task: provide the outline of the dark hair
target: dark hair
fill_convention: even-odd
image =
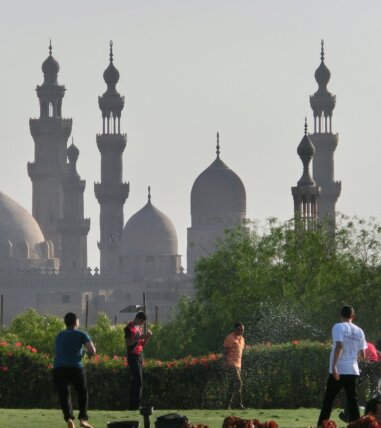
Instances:
[[[77,315],[71,312],[70,312],[66,314],[64,318],[64,322],[67,327],[72,327],[76,325],[76,322],[78,318]]]
[[[374,415],[377,411],[377,407],[381,404],[381,399],[379,398],[371,398],[366,404],[365,411],[365,415],[369,414],[370,413],[374,413]]]
[[[147,317],[145,313],[143,311],[140,311],[135,315],[135,319],[139,319],[145,321],[146,321]]]
[[[353,307],[349,305],[346,305],[342,307],[341,312],[341,316],[346,319],[347,319],[351,318],[354,314],[354,309]]]
[[[235,330],[241,327],[245,327],[244,326],[242,322],[236,322],[233,327],[234,327],[234,331]]]

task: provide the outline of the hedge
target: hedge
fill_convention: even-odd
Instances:
[[[294,341],[289,344],[277,345],[265,344],[257,346],[244,352],[242,373],[243,383],[243,398],[245,406],[255,408],[283,408],[316,407],[320,406],[327,376],[329,345],[320,343]],[[158,360],[145,360],[143,402],[159,409],[225,408],[226,404],[226,392],[224,386],[224,369],[221,355],[212,354],[204,357],[189,357],[179,360],[163,362]],[[0,407],[17,408],[58,408],[58,400],[51,381],[52,356],[40,353],[32,346],[16,343],[0,342]],[[85,362],[91,409],[122,410],[127,408],[128,394],[131,380],[125,357],[99,355]],[[365,399],[367,384],[363,382],[361,397]]]

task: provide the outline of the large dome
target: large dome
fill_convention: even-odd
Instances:
[[[214,162],[198,176],[193,185],[191,193],[191,214],[216,213],[237,213],[246,215],[246,194],[244,186],[238,175],[234,172],[217,156]]]
[[[26,258],[26,247],[28,247],[29,255],[29,259],[39,259],[43,258],[40,244],[45,241],[44,237],[38,224],[34,218],[29,212],[8,196],[0,191],[0,257],[7,257],[11,253],[13,258]]]
[[[178,255],[178,242],[175,228],[171,220],[163,213],[155,207],[154,207],[149,199],[146,205],[129,219],[124,228],[122,240],[122,254],[125,256],[138,256],[161,255]]]

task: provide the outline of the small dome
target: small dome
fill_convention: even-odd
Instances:
[[[130,218],[124,227],[122,239],[122,255],[127,256],[131,256],[168,255],[178,255],[178,243],[176,230],[171,220],[162,212],[152,205],[149,197],[147,204]]]
[[[301,141],[298,146],[297,151],[298,155],[302,158],[303,157],[313,157],[315,152],[315,148],[311,140],[308,135],[307,120],[306,118],[305,120],[304,131],[304,135]]]
[[[110,61],[109,65],[104,72],[103,76],[106,83],[108,87],[108,89],[115,89],[115,87],[120,77],[119,71],[116,68],[113,63],[113,43],[114,42],[110,41],[110,52],[109,57]]]
[[[323,61],[321,63],[315,72],[315,78],[319,86],[327,86],[331,76],[330,70],[327,67]]]
[[[325,88],[330,80],[331,74],[324,62],[324,40],[322,40],[321,43],[321,62],[319,66],[315,72],[315,78],[319,86]]]
[[[214,162],[198,176],[193,185],[191,193],[191,214],[202,213],[237,213],[246,215],[246,194],[244,186],[238,175],[234,172],[220,159],[218,155]]]
[[[119,72],[113,64],[111,61],[109,65],[106,69],[103,74],[103,77],[108,87],[115,87],[120,78],[120,74]]]
[[[67,151],[67,155],[69,159],[70,162],[76,162],[79,156],[79,149],[75,146],[73,142],[72,143],[68,148]]]
[[[42,69],[44,76],[44,83],[47,84],[58,84],[57,79],[58,73],[60,68],[59,64],[52,55],[52,48],[51,43],[50,41],[49,50],[49,55],[42,65]]]
[[[42,259],[43,255],[39,244],[43,243],[45,240],[40,228],[33,216],[25,209],[12,199],[0,191],[0,257],[5,257],[9,251],[9,247],[12,246],[12,254],[14,258],[24,258],[25,250],[25,246],[29,247],[29,257],[32,259]]]

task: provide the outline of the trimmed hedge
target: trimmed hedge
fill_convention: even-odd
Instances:
[[[316,407],[320,406],[327,376],[329,345],[320,343],[294,341],[290,344],[277,345],[265,344],[245,351],[243,359],[243,399],[246,407],[263,408],[283,408]],[[144,370],[144,402],[160,409],[224,408],[226,404],[226,397],[223,362],[220,355],[213,354],[203,357],[190,357],[175,361],[163,362],[156,360],[146,360]],[[0,407],[17,408],[58,408],[58,400],[51,381],[51,356],[40,353],[30,346],[26,347],[20,343],[12,344],[0,341]],[[97,356],[85,362],[91,409],[122,410],[127,408],[128,396],[131,380],[125,357]]]

